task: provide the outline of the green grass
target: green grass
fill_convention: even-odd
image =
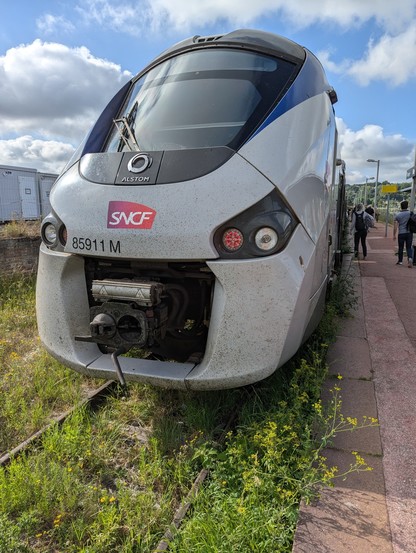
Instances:
[[[62,412],[85,396],[85,391],[93,382],[65,368],[45,352],[38,340],[35,313],[35,276],[1,276],[0,281],[0,398],[0,453],[7,451],[47,423],[53,416]]]
[[[191,410],[210,411],[219,401],[218,394],[207,394],[202,397],[186,397],[179,393],[156,390],[144,386],[132,385],[128,397],[112,397],[106,407],[95,414],[86,409],[78,410],[61,428],[57,426],[49,431],[38,451],[17,459],[6,469],[0,471],[0,512],[8,518],[10,526],[19,537],[21,546],[30,546],[36,551],[63,550],[67,552],[150,551],[169,523],[181,497],[185,495],[194,478],[196,467],[193,457],[204,432],[205,438],[214,439],[218,432],[215,421],[196,432],[186,414],[185,402],[189,405],[195,402]],[[168,418],[172,422],[167,433],[165,424]],[[228,398],[223,397],[223,407]]]
[[[53,427],[36,450],[14,460],[9,466],[0,470],[0,553],[16,551],[98,553],[104,552],[141,553],[153,552],[201,468],[208,468],[210,473],[181,527],[170,544],[170,552],[268,552],[285,553],[291,551],[300,500],[308,501],[315,496],[321,486],[330,484],[337,472],[336,468],[326,466],[322,451],[336,433],[375,423],[372,419],[359,423],[354,419],[345,419],[339,411],[340,403],[335,381],[333,401],[326,411],[319,400],[321,385],[326,374],[325,356],[329,340],[333,339],[337,313],[345,313],[349,299],[336,293],[319,330],[296,358],[272,377],[254,386],[236,390],[199,394],[165,390],[137,384],[129,385],[128,395],[114,394],[97,414],[86,408],[80,409],[60,427]],[[219,440],[229,414],[241,404],[237,428],[229,432],[223,444]],[[357,456],[351,470],[368,470],[361,457]],[[57,381],[71,377],[61,367],[52,377]],[[342,278],[336,285],[348,290]],[[40,393],[39,388],[29,403]]]

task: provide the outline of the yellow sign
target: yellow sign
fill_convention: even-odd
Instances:
[[[382,185],[382,193],[385,194],[389,193],[393,193],[397,192],[398,188],[398,185],[396,184],[391,184],[387,185]]]

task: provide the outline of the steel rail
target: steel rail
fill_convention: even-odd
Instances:
[[[56,424],[61,425],[73,412],[87,404],[96,405],[108,394],[120,386],[120,383],[115,381],[107,381],[97,389],[87,395],[87,397],[69,410],[54,418],[50,422],[14,448],[0,457],[0,466],[5,466],[11,462],[11,460],[25,451],[40,439],[44,433]]]
[[[206,469],[201,469],[186,496],[176,511],[174,515],[171,523],[164,534],[153,553],[162,553],[169,550],[170,543],[174,537],[176,532],[180,527],[196,496],[203,483],[210,474],[210,470]],[[229,431],[233,426],[238,413],[244,401],[241,401],[235,410],[231,414],[218,440],[218,445],[222,445]]]

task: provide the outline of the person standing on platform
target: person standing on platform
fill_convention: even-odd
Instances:
[[[405,246],[408,259],[408,267],[413,268],[413,250],[412,246],[413,238],[413,234],[408,230],[407,225],[410,217],[410,213],[408,209],[408,201],[405,200],[400,203],[401,211],[397,213],[394,217],[393,240],[396,240],[396,235],[397,233],[398,245],[398,258],[397,265],[402,265],[404,248]]]
[[[375,213],[374,208],[370,205],[369,205],[365,208],[365,212],[372,216],[373,218],[375,217]]]
[[[374,226],[374,218],[368,213],[363,210],[363,204],[359,203],[353,212],[350,230],[351,235],[354,231],[354,254],[355,258],[358,258],[359,243],[362,247],[363,259],[365,260],[367,256],[367,249],[366,240],[368,231],[368,227],[369,228]]]

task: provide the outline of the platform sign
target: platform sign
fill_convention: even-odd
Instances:
[[[396,184],[389,184],[387,185],[382,185],[382,194],[386,194],[393,193],[397,192],[398,188],[398,185]]]
[[[410,168],[407,171],[406,175],[406,179],[412,178],[416,176],[416,167],[414,166]]]

